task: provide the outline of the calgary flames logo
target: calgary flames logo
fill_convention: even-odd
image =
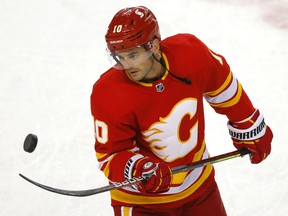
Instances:
[[[151,149],[157,156],[167,162],[171,162],[186,155],[191,152],[197,143],[198,133],[198,122],[194,117],[197,110],[197,100],[194,98],[186,98],[181,101],[175,105],[171,111],[166,117],[160,118],[158,122],[153,123],[146,131],[142,132],[145,141],[148,142]],[[188,136],[186,136],[184,140],[181,137],[181,132],[184,130],[188,130]],[[184,119],[188,120],[191,124],[186,124],[186,127],[182,126],[184,123]]]

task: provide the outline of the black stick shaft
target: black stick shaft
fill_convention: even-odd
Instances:
[[[250,154],[250,151],[246,149],[240,149],[242,150],[238,150],[231,152],[230,152],[216,156],[199,161],[194,163],[185,165],[179,166],[172,168],[172,173],[175,174],[180,173],[178,172],[183,172],[195,169],[201,167],[210,165],[216,163],[220,162],[234,158],[247,155],[248,154]]]

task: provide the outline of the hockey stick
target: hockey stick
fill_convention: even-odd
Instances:
[[[83,190],[67,190],[59,189],[44,185],[34,181],[25,176],[21,174],[19,174],[22,178],[35,185],[39,187],[48,191],[64,195],[71,196],[82,197],[89,196],[116,189],[123,187],[132,185],[136,183],[144,180],[149,178],[148,176],[144,177],[134,178],[126,180],[122,182],[115,182],[110,185],[97,188],[93,189]],[[172,173],[174,174],[191,170],[201,167],[209,165],[220,162],[241,156],[242,157],[245,155],[250,154],[250,151],[246,149],[242,149],[236,151],[230,152],[209,158],[193,163],[185,165],[178,166],[172,168]]]

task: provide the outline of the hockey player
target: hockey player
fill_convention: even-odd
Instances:
[[[170,215],[225,216],[226,212],[214,177],[214,169],[212,165],[173,175],[170,168],[181,165],[192,163],[209,157],[204,135],[204,121],[203,98],[212,106],[217,113],[226,115],[228,119],[228,128],[234,145],[237,149],[246,148],[252,152],[251,163],[259,163],[269,155],[273,135],[269,127],[265,124],[263,116],[259,110],[254,107],[235,75],[231,70],[224,57],[211,50],[195,36],[188,34],[178,34],[162,40],[156,18],[148,8],[140,6],[120,10],[113,18],[109,26],[105,37],[107,44],[107,52],[113,66],[101,76],[99,80],[95,83],[91,97],[91,109],[95,124],[95,149],[100,168],[111,182],[119,182],[146,174],[153,174],[149,179],[134,186],[111,191],[112,204],[116,216],[125,215],[141,216],[146,215]]]

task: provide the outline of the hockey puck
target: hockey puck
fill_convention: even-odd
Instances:
[[[24,149],[24,151],[31,153],[34,151],[37,145],[38,139],[36,135],[32,134],[28,134],[25,139],[23,147]]]

